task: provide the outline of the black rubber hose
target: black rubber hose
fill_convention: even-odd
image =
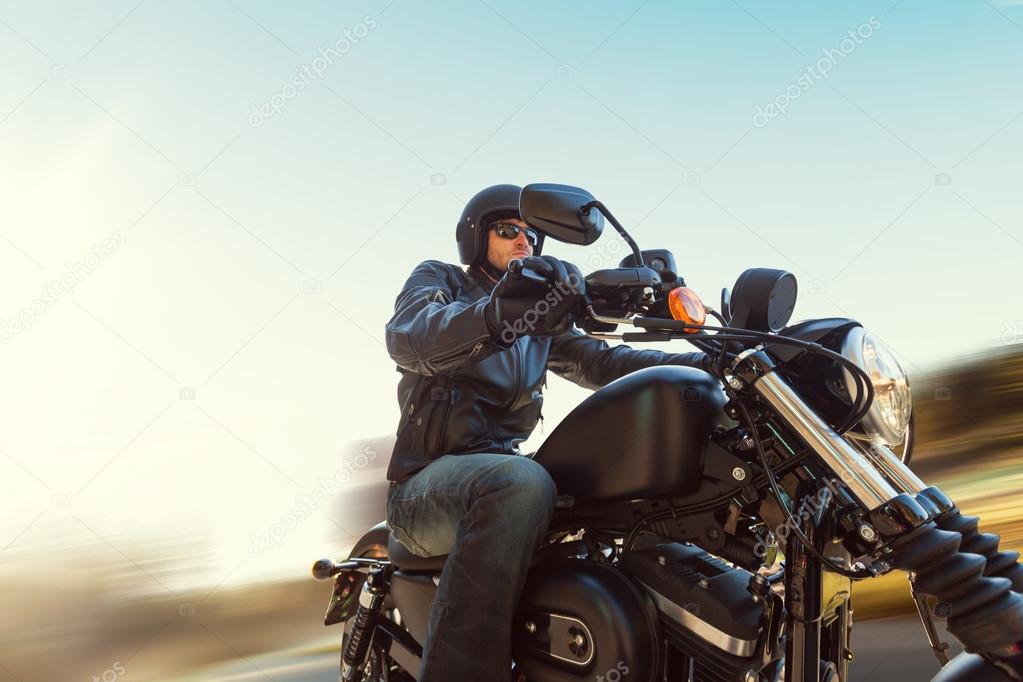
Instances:
[[[935,597],[938,602],[936,613],[947,617],[947,629],[970,653],[979,653],[1017,679],[1023,678],[1023,596],[1012,591],[1012,583],[1004,577],[985,577],[986,557],[959,550],[963,537],[958,533],[940,529],[929,523],[894,543],[891,561],[896,568],[913,573],[915,592]]]
[[[720,557],[753,573],[757,572],[764,563],[763,558],[756,553],[756,545],[735,537],[726,535],[724,543],[721,547],[712,551]]]
[[[1007,578],[1012,584],[1014,592],[1023,593],[1023,567],[1018,563],[1020,555],[1014,551],[999,551],[1000,537],[995,534],[978,532],[978,517],[962,515],[957,509],[953,513],[938,522],[938,527],[943,530],[956,532],[963,536],[959,551],[982,555],[986,560],[984,576]]]

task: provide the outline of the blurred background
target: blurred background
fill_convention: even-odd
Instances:
[[[383,345],[383,328],[406,275],[422,259],[456,260],[454,225],[466,199],[492,183],[562,182],[586,187],[611,208],[644,248],[673,249],[689,284],[711,303],[748,266],[787,268],[801,280],[796,317],[857,317],[895,351],[912,378],[920,441],[913,466],[1018,550],[1023,482],[1023,312],[1016,294],[1023,243],[1019,194],[1023,140],[1023,9],[1018,2],[893,0],[857,3],[629,2],[310,2],[286,5],[266,0],[0,1],[0,493],[0,680],[333,680],[339,632],[320,626],[330,589],[306,577],[314,558],[344,555],[359,533],[383,517],[383,475],[397,418],[395,369]],[[924,679],[937,669],[913,620],[905,579],[894,575],[857,592],[857,679]],[[546,251],[589,270],[616,265],[625,249],[614,234],[586,248],[552,244]],[[587,393],[552,376],[545,406],[546,433]]]

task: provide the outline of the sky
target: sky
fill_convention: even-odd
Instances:
[[[746,267],[787,268],[801,283],[795,318],[855,316],[891,346],[912,376],[1023,339],[1023,314],[1016,295],[1023,238],[1019,206],[1023,128],[1023,10],[1017,3],[890,1],[877,3],[627,2],[272,2],[131,0],[93,3],[0,2],[0,394],[1,570],[26,569],[44,551],[82,545],[137,568],[151,554],[186,556],[164,582],[206,584],[293,576],[346,539],[318,507],[256,558],[252,538],[278,527],[350,460],[354,444],[384,437],[396,427],[396,371],[383,346],[383,329],[406,275],[423,259],[455,261],[454,226],[465,200],[495,183],[559,182],[587,188],[610,208],[644,248],[671,248],[689,285],[712,304]],[[588,248],[551,243],[546,251],[589,270],[616,265],[624,250],[612,230]],[[587,392],[552,379],[545,405],[547,433]],[[355,489],[348,482],[330,495],[333,510]]]

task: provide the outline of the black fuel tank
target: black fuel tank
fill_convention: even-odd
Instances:
[[[703,452],[714,425],[726,419],[722,409],[727,399],[716,379],[705,372],[689,367],[664,365],[636,371],[596,391],[572,411],[549,436],[535,455],[535,460],[544,466],[552,476],[560,494],[574,496],[576,506],[689,493],[699,487],[703,466]]]

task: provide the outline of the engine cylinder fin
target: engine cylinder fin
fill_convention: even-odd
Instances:
[[[697,636],[667,619],[662,619],[662,625],[667,636],[674,645],[692,659],[694,664],[694,679],[703,682],[742,682],[751,664],[750,659],[734,656],[709,645]]]

